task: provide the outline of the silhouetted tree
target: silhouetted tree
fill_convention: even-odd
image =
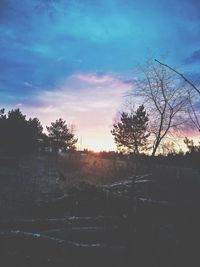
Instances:
[[[0,149],[4,154],[8,154],[17,155],[25,153],[31,153],[37,151],[39,143],[39,139],[42,135],[42,126],[37,118],[26,120],[26,116],[22,114],[22,112],[18,109],[9,111],[6,115],[4,110],[0,110]]]
[[[141,105],[136,111],[129,114],[125,112],[121,113],[121,117],[119,122],[113,125],[113,130],[110,132],[113,134],[115,142],[120,150],[124,150],[128,152],[131,152],[135,154],[139,154],[139,153],[147,148],[147,139],[149,136],[148,128],[148,124],[149,118],[143,105]]]
[[[198,101],[196,100],[199,99],[200,93],[200,91],[198,87],[190,80],[184,75],[178,71],[174,68],[155,59],[155,61],[159,63],[160,65],[165,67],[167,68],[178,75],[189,85],[190,85],[193,90],[194,88],[194,92],[197,94],[192,94],[191,90],[189,88],[188,91],[189,103],[190,105],[188,110],[190,118],[192,122],[196,129],[200,132],[200,122],[199,117],[197,113],[197,112],[194,107],[194,103]]]
[[[51,126],[47,127],[49,126],[46,127],[48,132],[49,139],[50,139],[53,150],[57,154],[60,148],[63,151],[71,150],[75,148],[75,145],[77,141],[78,140],[74,138],[73,130],[69,128],[65,121],[61,118],[51,123]]]
[[[189,151],[189,153],[193,153],[198,152],[199,154],[200,150],[200,141],[198,145],[195,145],[193,140],[186,137],[185,136],[184,142],[186,145]]]
[[[189,101],[186,85],[176,77],[169,71],[163,66],[159,64],[155,64],[150,61],[141,70],[139,78],[135,83],[134,93],[137,98],[138,94],[144,103],[150,115],[150,120],[149,124],[151,133],[151,139],[153,144],[152,155],[153,157],[155,155],[159,147],[166,138],[168,136],[175,133],[187,120]]]
[[[199,164],[200,154],[200,142],[197,144],[196,145],[192,139],[191,140],[186,137],[184,140],[184,142],[186,145],[188,149],[188,152],[186,152],[185,156],[190,163],[191,165],[192,166],[199,169],[200,168]]]

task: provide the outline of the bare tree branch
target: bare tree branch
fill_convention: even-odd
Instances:
[[[194,119],[192,116],[190,110],[188,111],[189,113],[190,118],[194,125],[198,130],[200,133],[200,123],[198,118],[196,112],[192,103],[191,95],[189,91],[188,93],[189,97],[189,101],[192,112],[194,116]]]
[[[186,92],[186,88],[182,85],[182,81],[176,78],[174,74],[172,77],[171,71],[167,70],[162,64],[157,65],[150,61],[142,70],[141,76],[137,86],[141,96],[143,96],[144,102],[147,108],[150,115],[150,123],[152,142],[153,146],[152,155],[153,157],[155,155],[162,141],[166,138],[169,133],[171,129],[174,129],[180,125],[182,125],[184,119],[183,118],[182,113],[187,112],[188,100],[188,95]]]
[[[161,65],[166,67],[174,72],[183,78],[187,83],[191,85],[196,92],[198,92],[199,96],[200,95],[200,91],[194,84],[194,83],[189,80],[181,73],[176,70],[170,66],[159,61],[160,60],[155,59],[155,61]]]

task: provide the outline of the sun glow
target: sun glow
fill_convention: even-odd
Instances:
[[[85,148],[87,149],[95,152],[108,151],[115,151],[116,149],[113,145],[113,147],[111,146],[109,150],[108,146],[105,146],[101,144],[97,143],[89,145],[86,147]]]
[[[103,137],[96,135],[98,136],[88,136],[87,134],[87,138],[83,139],[85,138],[83,136],[79,138],[77,148],[81,150],[86,149],[91,150],[95,152],[106,151],[114,151],[116,150],[116,146],[112,137],[113,136],[101,136]]]

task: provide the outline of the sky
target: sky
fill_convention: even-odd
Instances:
[[[8,109],[19,108],[29,117],[38,117],[42,123],[44,127],[61,116],[67,123],[75,125],[76,135],[79,139],[79,148],[87,148],[96,150],[111,150],[116,148],[110,131],[117,115],[123,106],[125,96],[132,88],[132,80],[135,74],[134,69],[149,58],[160,58],[164,56],[168,64],[178,67],[198,85],[200,80],[200,0],[194,0],[66,0],[0,0],[0,106]]]

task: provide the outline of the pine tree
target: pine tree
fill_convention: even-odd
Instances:
[[[113,134],[115,142],[116,143],[119,150],[124,150],[127,152],[131,152],[137,155],[139,153],[147,148],[147,140],[150,134],[148,132],[148,123],[149,119],[145,109],[143,105],[140,105],[136,111],[137,112],[132,112],[131,114],[124,112],[121,115],[120,121],[117,123],[113,125],[113,130],[110,132]]]
[[[57,153],[59,150],[60,149],[63,151],[74,149],[77,139],[74,138],[74,135],[72,131],[68,126],[64,120],[60,118],[54,122],[51,123],[51,126],[47,127],[49,126],[46,127],[48,132],[49,139],[51,140],[52,147],[54,152]]]

